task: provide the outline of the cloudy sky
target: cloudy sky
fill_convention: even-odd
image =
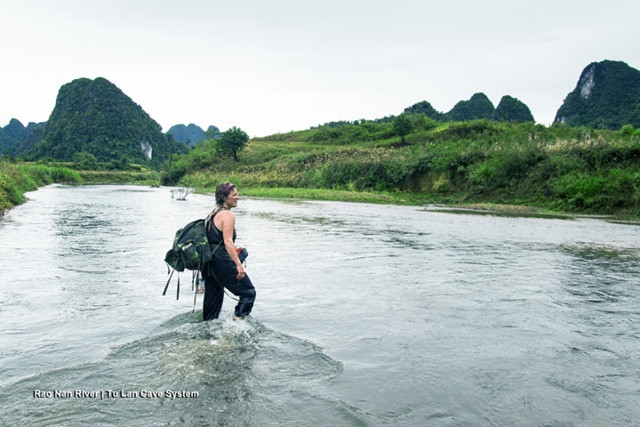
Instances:
[[[504,94],[513,96],[528,104],[537,122],[550,125],[565,96],[575,88],[582,69],[590,63],[606,59],[620,60],[640,70],[639,2],[635,0],[482,0],[223,0],[0,0],[0,127],[14,117],[25,124],[49,119],[59,87],[79,77],[105,77],[125,92],[167,131],[174,123],[194,123],[204,128],[213,123],[222,130],[238,125],[252,137],[303,129],[334,120],[372,119],[396,114],[415,103],[426,99],[439,111],[447,112],[459,101],[483,91],[496,106]]]

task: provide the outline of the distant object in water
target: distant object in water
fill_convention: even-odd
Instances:
[[[171,197],[174,199],[182,201],[186,200],[186,199],[188,195],[193,193],[195,189],[191,188],[185,187],[182,187],[171,190]]]

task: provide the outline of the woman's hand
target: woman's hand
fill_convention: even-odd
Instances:
[[[236,275],[237,280],[242,280],[245,276],[246,273],[245,272],[244,268],[241,263],[239,263],[236,265],[237,271],[237,277]]]

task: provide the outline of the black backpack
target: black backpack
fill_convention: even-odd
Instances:
[[[201,270],[205,263],[211,261],[213,253],[208,240],[206,224],[206,220],[202,219],[198,219],[189,223],[177,231],[175,235],[172,247],[165,255],[165,262],[175,270],[181,272],[185,270]]]
[[[166,295],[167,290],[173,275],[175,271],[181,272],[185,270],[192,270],[192,290],[194,290],[199,280],[202,269],[206,263],[212,260],[214,252],[216,251],[222,242],[218,243],[216,247],[212,248],[209,242],[207,232],[207,228],[210,218],[192,221],[176,232],[171,249],[165,254],[165,261],[168,267],[169,278],[164,288],[162,295]],[[176,299],[179,299],[180,289],[180,276],[178,275]]]

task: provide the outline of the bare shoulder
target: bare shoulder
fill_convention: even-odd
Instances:
[[[216,219],[220,222],[216,222],[219,224],[223,224],[227,222],[235,222],[235,214],[229,210],[222,210],[216,215]]]
[[[219,217],[224,219],[231,218],[235,218],[235,214],[230,210],[224,209],[226,210],[221,210],[218,214]]]

